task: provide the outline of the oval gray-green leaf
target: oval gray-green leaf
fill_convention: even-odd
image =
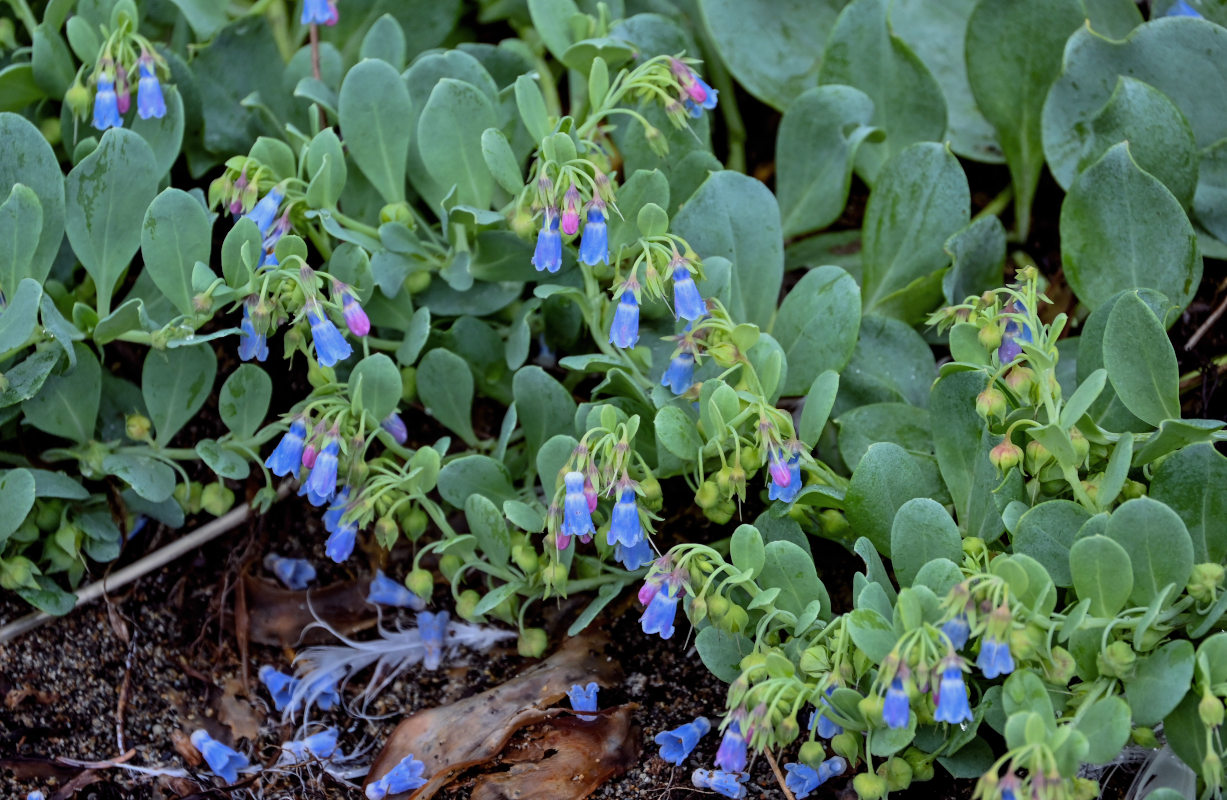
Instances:
[[[1118,398],[1131,413],[1157,428],[1164,420],[1180,418],[1179,369],[1174,350],[1159,320],[1136,292],[1129,292],[1116,301],[1109,315],[1103,341],[1103,363]]]
[[[819,76],[819,84],[840,84],[855,87],[870,97],[874,105],[873,125],[886,131],[886,139],[880,146],[860,149],[855,158],[857,173],[874,186],[885,163],[913,143],[942,140],[947,127],[946,103],[941,87],[922,61],[902,39],[894,35],[887,20],[889,0],[854,0],[840,14],[830,32]]]
[[[339,119],[350,157],[387,203],[404,200],[404,179],[413,120],[408,89],[400,75],[392,66],[381,60],[369,59],[361,62],[349,70],[341,87],[339,98]]]
[[[1133,587],[1133,573],[1129,555],[1122,546],[1112,539],[1101,535],[1090,535],[1075,541],[1069,551],[1069,569],[1075,591],[1080,599],[1090,600],[1090,613],[1095,616],[1109,618],[1114,617],[1125,605]]]
[[[113,289],[141,243],[143,217],[157,190],[158,172],[153,152],[142,136],[121,128],[111,128],[104,133],[98,147],[73,168],[66,178],[66,230],[74,251],[97,285],[99,310],[104,315],[109,312]]]
[[[799,395],[807,390],[820,373],[830,370],[839,373],[848,364],[856,344],[861,318],[860,290],[854,279],[838,266],[820,266],[806,273],[786,297],[780,306],[771,332],[784,350],[789,370],[781,393],[787,396]]]
[[[155,284],[183,315],[194,314],[192,274],[196,262],[208,264],[211,247],[211,228],[209,218],[200,202],[182,190],[168,188],[152,200],[146,212],[141,230],[141,252],[145,268]]]
[[[1151,288],[1161,292],[1181,310],[1190,302],[1201,280],[1202,262],[1193,228],[1178,200],[1159,180],[1142,170],[1132,158],[1127,142],[1112,146],[1099,161],[1082,172],[1072,184],[1061,208],[1060,223],[1062,259],[1069,282],[1080,300],[1093,309],[1124,289]]]
[[[42,210],[42,229],[37,236],[37,246],[29,263],[29,277],[42,281],[49,272],[59,250],[64,231],[65,219],[65,192],[64,177],[52,148],[37,127],[18,114],[3,111],[0,115],[0,139],[10,153],[21,153],[21,158],[0,158],[0,189],[21,183],[30,188],[37,197]]]
[[[200,409],[212,391],[217,365],[216,357],[210,346],[199,345],[162,351],[150,350],[145,359],[142,370],[141,389],[154,428],[156,443],[166,447],[176,434]]]

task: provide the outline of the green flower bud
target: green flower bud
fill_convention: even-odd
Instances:
[[[380,209],[380,220],[381,224],[394,223],[402,223],[412,228],[414,225],[413,215],[406,202],[401,201],[387,204]]]
[[[1122,500],[1136,499],[1147,495],[1147,486],[1140,482],[1132,480],[1126,480],[1125,484],[1121,491]]]
[[[377,542],[386,549],[391,549],[399,536],[399,527],[391,517],[387,516],[382,516],[376,522],[374,528],[374,534]]]
[[[517,644],[517,649],[520,656],[528,658],[540,658],[544,653],[548,644],[548,638],[545,631],[540,628],[525,628],[520,634]]]
[[[452,582],[455,576],[463,566],[463,563],[459,556],[452,554],[446,554],[440,558],[439,565],[440,572],[448,582]]]
[[[1003,393],[994,387],[990,387],[978,395],[976,401],[976,410],[981,417],[987,419],[995,418],[1000,419],[1004,418],[1006,410],[1006,399]]]
[[[662,508],[663,500],[663,496],[660,484],[654,475],[648,475],[639,482],[639,488],[643,493],[641,496],[641,502],[646,509],[653,512],[658,511]]]
[[[718,624],[726,615],[730,607],[730,602],[723,595],[713,592],[707,596],[706,600],[708,617],[714,622]]]
[[[484,621],[484,616],[475,613],[475,609],[481,599],[481,595],[476,591],[472,589],[462,591],[456,603],[456,611],[457,615],[469,622],[479,623]]]
[[[1208,690],[1205,690],[1198,706],[1198,712],[1202,723],[1208,727],[1216,728],[1222,725],[1224,717],[1224,706],[1222,701]]]
[[[1112,677],[1124,679],[1131,677],[1135,666],[1136,654],[1127,642],[1117,641],[1112,643],[1102,652],[1097,657],[1097,665],[1100,673]]]
[[[404,285],[405,289],[412,295],[417,295],[426,291],[430,286],[432,282],[432,274],[428,271],[422,270],[411,273],[406,279]]]
[[[815,769],[825,760],[826,752],[822,743],[815,741],[810,741],[805,743],[801,746],[798,759],[803,763]]]
[[[1090,443],[1081,432],[1075,426],[1069,430],[1070,440],[1078,460],[1079,465],[1085,461],[1090,451]]]
[[[1153,728],[1140,726],[1132,729],[1130,737],[1133,742],[1142,747],[1154,749],[1160,747]]]
[[[695,596],[687,598],[688,612],[688,616],[691,622],[696,625],[705,619],[708,614],[708,606],[706,600],[702,597]]]
[[[762,460],[758,451],[754,448],[744,448],[740,450],[740,463],[747,474],[752,474],[762,466]]]
[[[862,714],[869,722],[880,725],[882,722],[882,711],[884,703],[884,698],[876,694],[872,694],[861,698],[858,704],[858,708]]]
[[[1095,800],[1101,796],[1100,785],[1097,781],[1086,778],[1075,777],[1074,782],[1074,800]]]
[[[990,450],[990,460],[997,469],[1004,474],[1021,462],[1023,455],[1022,450],[1007,438]]]
[[[49,532],[57,528],[60,524],[62,516],[63,504],[58,500],[51,499],[37,501],[34,519],[37,526],[42,532]]]
[[[219,482],[215,482],[204,487],[201,496],[201,508],[213,516],[221,516],[230,510],[235,501],[234,492]]]
[[[1026,471],[1033,475],[1038,473],[1052,458],[1050,451],[1039,442],[1035,440],[1031,440],[1026,444],[1025,461]]]
[[[429,571],[419,568],[411,571],[405,580],[406,587],[417,596],[425,600],[430,598],[433,592],[434,584],[434,580],[433,576]]]
[[[799,666],[802,672],[812,676],[822,675],[830,671],[830,662],[829,655],[825,647],[818,645],[807,648],[801,655]]]
[[[533,236],[537,229],[537,225],[532,214],[525,209],[519,209],[512,217],[510,223],[512,231],[521,239],[527,239]]]
[[[1022,366],[1013,366],[1005,373],[1004,380],[1007,386],[1021,398],[1029,401],[1034,387],[1034,372],[1030,368]]]
[[[1221,787],[1223,783],[1223,771],[1220,756],[1212,748],[1203,759],[1202,764],[1201,775],[1207,786],[1216,787]]]
[[[1050,660],[1044,663],[1044,678],[1051,683],[1062,686],[1067,685],[1075,673],[1076,669],[1075,660],[1068,650],[1060,646],[1053,646],[1050,655]]]
[[[748,674],[765,666],[767,658],[764,653],[756,651],[748,654],[741,659],[740,664],[740,669],[743,674]]]
[[[127,436],[135,441],[148,441],[149,439],[152,426],[148,417],[138,413],[128,415],[125,419],[125,431]]]
[[[731,500],[723,500],[712,507],[704,509],[705,516],[713,522],[719,525],[723,525],[729,523],[736,512],[736,504]]]
[[[87,116],[91,107],[91,92],[86,87],[79,83],[75,82],[70,87],[65,94],[64,99],[65,104],[69,106],[75,116],[79,118],[83,118]]]
[[[892,757],[879,767],[878,772],[886,781],[889,792],[901,791],[909,787],[913,779],[913,769],[905,759],[897,757]]]
[[[795,715],[790,715],[782,720],[776,728],[777,740],[777,745],[786,745],[796,740],[800,734],[800,730],[798,722]]]
[[[555,587],[565,587],[568,580],[568,571],[566,566],[560,562],[553,562],[547,566],[544,572],[545,580],[547,585]]]
[[[965,555],[978,559],[984,556],[987,552],[986,544],[982,538],[973,536],[962,539],[962,549]]]
[[[1203,603],[1213,601],[1216,597],[1218,589],[1223,585],[1225,571],[1222,565],[1211,562],[1195,564],[1185,591],[1194,599]]]
[[[539,558],[535,548],[525,544],[520,544],[513,547],[511,553],[512,560],[521,571],[526,575],[532,575],[536,573],[539,565]]]
[[[402,512],[401,517],[401,527],[404,531],[410,540],[416,541],[426,529],[429,523],[429,518],[425,511],[415,505]]]
[[[695,495],[695,501],[698,506],[705,510],[712,508],[720,500],[718,488],[714,482],[710,480],[705,480],[700,486]]]
[[[915,747],[908,747],[903,754],[903,758],[912,769],[912,777],[914,781],[927,782],[933,778],[934,770],[932,764],[934,758]]]
[[[886,780],[880,776],[870,773],[862,773],[855,776],[853,780],[853,787],[860,800],[879,800],[885,796],[888,788]]]
[[[834,753],[844,758],[850,764],[855,764],[860,756],[860,747],[861,737],[851,731],[846,731],[837,735],[831,739],[831,748]]]
[[[738,605],[730,605],[729,609],[722,619],[722,628],[730,632],[735,633],[741,632],[747,630],[749,623],[748,613],[743,608]]]
[[[828,537],[835,537],[841,535],[849,526],[846,517],[841,511],[834,509],[825,509],[819,515],[823,530],[824,535]]]
[[[996,323],[990,321],[980,328],[978,335],[978,339],[981,345],[987,350],[994,350],[998,348],[1002,341],[1002,330]]]

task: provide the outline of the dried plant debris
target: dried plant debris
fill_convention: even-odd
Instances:
[[[368,582],[364,581],[332,584],[323,588],[300,591],[285,589],[269,581],[248,575],[243,577],[248,613],[248,638],[255,643],[284,647],[293,646],[300,642],[315,643],[327,641],[327,631],[314,628],[312,624],[322,620],[332,629],[346,635],[377,625],[377,609],[366,602]]]
[[[588,796],[608,779],[624,771],[636,762],[641,750],[639,732],[632,722],[632,712],[637,706],[630,704],[609,709],[589,722],[569,715],[548,719],[521,732],[500,757],[500,761],[512,764],[507,771],[493,772],[476,777],[470,800],[513,800],[548,797],[554,800],[579,800]]]
[[[343,644],[307,648],[297,658],[296,681],[285,709],[286,716],[291,718],[298,708],[310,709],[314,704],[324,708],[331,703],[339,682],[347,682],[366,668],[375,666],[367,685],[357,696],[358,708],[352,712],[363,717],[367,704],[407,669],[420,663],[427,669],[438,668],[443,653],[452,654],[461,647],[477,651],[488,650],[498,643],[515,637],[515,632],[458,622],[449,622],[448,612],[422,612],[417,613],[418,627],[392,630],[379,626],[379,638],[365,641],[350,639],[324,621],[314,622],[313,627],[322,628],[341,640]]]
[[[415,800],[430,798],[464,772],[499,758],[516,732],[528,726],[541,724],[563,713],[557,706],[573,685],[593,682],[606,687],[620,683],[619,665],[600,654],[606,641],[590,635],[572,639],[550,658],[504,684],[447,706],[422,711],[404,720],[395,729],[367,775],[368,786],[411,754],[424,763],[428,782],[413,794]],[[584,794],[557,796],[581,798],[621,767],[614,766],[596,781],[589,770],[575,783],[589,785]],[[636,737],[627,735],[619,738],[630,751],[625,756],[631,760],[638,751]],[[607,712],[597,721],[582,724],[600,728],[620,724],[605,722],[604,716],[618,716]],[[596,754],[616,765],[627,763],[602,754],[603,743]],[[564,757],[556,766],[560,770],[570,761]],[[583,749],[583,740],[577,740],[575,747]],[[595,757],[589,744],[588,759]]]

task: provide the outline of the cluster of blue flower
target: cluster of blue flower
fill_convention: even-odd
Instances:
[[[96,85],[93,108],[93,127],[101,131],[114,127],[122,127],[124,114],[129,111],[131,100],[129,87],[131,72],[136,71],[139,76],[137,83],[137,112],[140,119],[163,118],[167,112],[163,91],[158,76],[159,66],[165,71],[165,65],[148,49],[143,49],[133,68],[129,68],[118,62],[106,51],[93,75]]]
[[[950,644],[950,651],[939,663],[939,678],[932,690],[936,721],[954,724],[970,721],[973,717],[969,703],[969,697],[963,674],[967,669],[967,661],[955,652],[962,650],[970,640],[971,624],[966,613],[961,613],[941,625],[941,631]],[[990,679],[1010,674],[1016,666],[1006,638],[1011,617],[1008,605],[1002,604],[989,615],[976,663],[984,677]],[[910,702],[905,683],[909,676],[909,672],[904,665],[895,674],[885,693],[882,713],[884,722],[891,728],[900,729],[908,726],[910,712]]]
[[[608,491],[617,493],[618,497],[610,516],[610,527],[606,537],[606,544],[615,548],[615,556],[627,570],[633,571],[654,559],[655,554],[644,530],[634,482],[625,476],[620,480],[611,484]],[[570,471],[564,477],[564,497],[561,526],[555,540],[556,548],[563,551],[570,545],[572,538],[577,537],[586,544],[596,531],[592,516],[599,503],[599,496],[590,476],[578,471]]]
[[[608,229],[606,219],[606,203],[598,190],[585,205],[576,186],[572,184],[565,192],[562,211],[548,201],[543,213],[542,227],[539,232],[532,262],[537,271],[559,272],[562,264],[562,235],[573,236],[580,230],[580,206],[586,205],[585,222],[579,250],[580,263],[591,266],[600,263],[609,264]],[[538,183],[543,196],[548,197],[551,189],[549,180],[544,178]]]

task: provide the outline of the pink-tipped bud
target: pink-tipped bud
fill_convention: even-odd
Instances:
[[[573,185],[568,188],[564,196],[565,207],[561,216],[561,229],[564,234],[569,236],[578,233],[580,221],[580,197],[577,188]]]
[[[350,332],[356,336],[362,337],[368,334],[371,326],[367,314],[354,296],[348,292],[343,295],[342,306],[342,312],[344,320]]]
[[[1022,449],[1007,439],[990,450],[990,461],[1003,473],[1019,464],[1023,456]]]
[[[769,464],[769,472],[772,480],[777,486],[784,487],[789,487],[791,480],[791,475],[783,450],[773,450],[770,455]]]

